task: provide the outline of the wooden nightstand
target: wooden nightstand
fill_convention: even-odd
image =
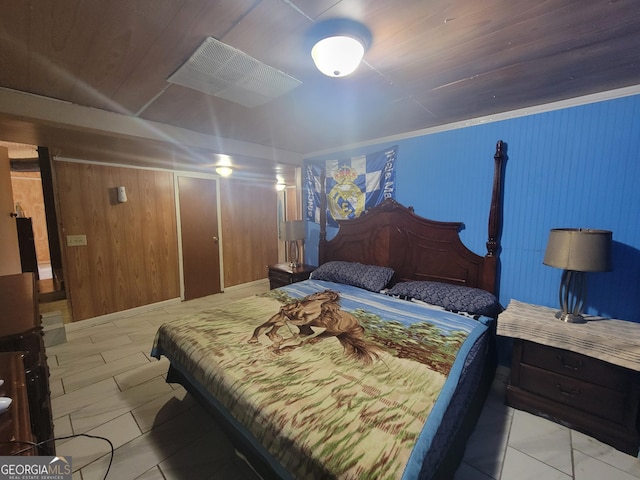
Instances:
[[[281,264],[270,265],[268,268],[268,274],[270,285],[270,289],[276,288],[308,279],[310,275],[317,267],[304,264],[294,268],[290,267],[288,263],[279,263]]]
[[[497,334],[515,338],[510,380],[507,390],[507,405],[545,417],[591,436],[626,453],[637,456],[640,445],[640,324],[621,320],[587,317],[587,324],[568,324],[556,319],[554,309],[522,303],[514,300],[498,318]]]

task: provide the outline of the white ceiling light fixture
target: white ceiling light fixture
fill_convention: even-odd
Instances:
[[[223,177],[227,177],[231,175],[233,173],[233,169],[230,167],[225,166],[221,166],[216,168],[216,173]]]
[[[323,21],[314,25],[310,32],[310,38],[312,42],[311,55],[316,67],[324,74],[330,77],[344,77],[354,72],[360,64],[365,53],[371,42],[371,33],[363,24],[349,19],[337,18]]]
[[[219,160],[216,166],[216,173],[222,177],[226,177],[230,176],[233,172],[231,161],[231,157],[223,154],[218,154]]]

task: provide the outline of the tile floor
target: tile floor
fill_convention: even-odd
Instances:
[[[237,455],[215,423],[181,387],[167,384],[164,378],[168,365],[165,359],[158,361],[148,355],[158,325],[184,314],[234,300],[269,288],[266,282],[258,282],[251,285],[227,289],[225,293],[183,303],[169,303],[151,311],[67,324],[67,343],[47,348],[51,373],[52,402],[56,437],[78,434],[106,437],[113,443],[115,453],[107,478],[115,480],[152,480],[189,479],[252,480],[258,478]],[[505,369],[500,369],[473,435],[468,442],[464,459],[455,476],[455,480],[570,480],[636,480],[640,478],[640,460],[621,453],[586,436],[546,420],[504,406]],[[103,440],[81,436],[56,442],[57,454],[72,456],[74,480],[103,479],[109,466],[110,446]]]

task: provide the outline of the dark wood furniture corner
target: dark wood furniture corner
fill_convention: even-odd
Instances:
[[[38,304],[38,296],[35,277],[32,273],[17,274],[0,276],[0,331],[0,352],[22,352],[23,365],[25,374],[32,434],[36,443],[44,442],[38,449],[38,455],[55,455],[55,446],[53,440],[53,426],[49,384],[49,371],[46,359],[42,325]]]
[[[621,451],[634,456],[638,455],[640,444],[640,370],[614,364],[615,359],[608,361],[595,358],[591,345],[597,349],[603,344],[598,337],[589,342],[590,329],[596,337],[599,330],[603,332],[607,329],[607,320],[592,317],[592,324],[580,325],[582,342],[578,341],[565,345],[572,350],[544,344],[548,338],[543,334],[535,339],[516,338],[514,342],[510,381],[507,390],[507,405],[547,418],[593,437]],[[541,318],[530,317],[532,337],[535,331],[544,332],[550,327],[566,330],[569,336],[576,325],[565,324],[553,316],[554,311],[549,309],[548,324],[540,324]],[[636,330],[640,337],[640,324],[615,320],[614,322],[631,324],[625,332]],[[605,334],[615,336],[615,328]],[[499,316],[498,323],[506,321]],[[619,339],[624,342],[630,339]],[[611,350],[618,348],[612,345]]]
[[[297,267],[292,267],[287,263],[280,263],[278,264],[270,265],[268,268],[268,276],[270,284],[270,289],[273,289],[308,279],[310,275],[317,267],[309,265],[302,264]]]
[[[2,352],[0,356],[0,377],[4,382],[0,389],[0,396],[5,396],[11,398],[12,402],[8,410],[0,414],[0,455],[5,456],[20,455],[37,455],[35,449],[29,448],[29,444],[35,440],[32,434],[25,372],[23,361],[23,354],[19,352]]]

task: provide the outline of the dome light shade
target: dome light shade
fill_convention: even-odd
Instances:
[[[356,21],[344,18],[334,18],[321,21],[312,27],[308,37],[311,56],[317,68],[324,74],[330,77],[344,77],[354,72],[358,67],[366,51],[371,43],[371,33],[364,25]]]
[[[345,35],[326,37],[317,42],[312,49],[311,54],[315,64],[320,71],[324,74],[331,77],[341,77],[346,76],[354,72],[359,65],[363,57],[365,49],[362,43],[357,39],[353,37]]]

